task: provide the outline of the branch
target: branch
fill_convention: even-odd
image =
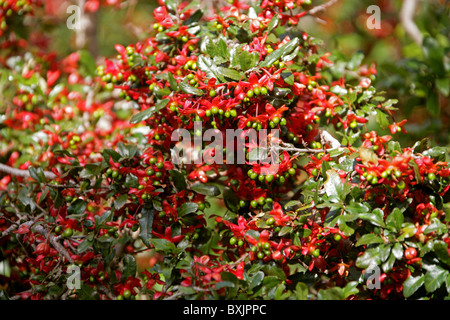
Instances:
[[[0,164],[0,172],[2,172],[6,173],[10,175],[27,178],[30,178],[31,176],[28,170],[23,170],[14,168],[1,163]],[[46,178],[52,180],[56,178],[56,175],[52,172],[48,171],[44,171],[44,174]]]
[[[421,32],[418,28],[413,19],[417,4],[417,0],[404,0],[400,13],[400,19],[403,26],[407,34],[420,46],[422,46],[423,36]]]
[[[339,1],[340,0],[329,0],[329,1],[324,3],[309,10],[308,9],[308,14],[310,15],[314,15],[325,10],[333,5]]]

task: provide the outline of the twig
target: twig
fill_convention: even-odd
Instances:
[[[31,176],[28,170],[23,170],[14,168],[1,163],[0,164],[0,172],[2,172],[15,176],[28,178],[31,177]],[[45,178],[50,179],[52,180],[56,178],[56,175],[52,172],[48,171],[44,171],[44,174]]]
[[[423,36],[421,32],[418,28],[413,19],[415,11],[417,4],[417,0],[404,0],[400,13],[400,19],[403,26],[407,34],[420,46],[422,46]]]
[[[334,4],[340,0],[329,0],[329,1],[324,3],[309,10],[308,13],[310,15],[314,15],[325,10],[329,7],[333,5]]]

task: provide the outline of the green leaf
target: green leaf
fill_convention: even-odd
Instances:
[[[38,182],[42,183],[45,182],[45,175],[42,168],[38,167],[37,169],[33,167],[29,167],[28,169],[31,177]]]
[[[166,252],[171,251],[169,252],[174,252],[176,249],[175,244],[165,239],[156,238],[152,238],[150,241],[154,246],[156,250],[158,250]]]
[[[438,96],[438,92],[437,94],[436,90],[429,90],[427,94],[426,103],[426,107],[429,112],[430,112],[431,116],[436,117],[440,114],[440,106]]]
[[[327,195],[330,196],[334,195],[340,197],[341,194],[343,189],[343,183],[339,175],[336,170],[332,169],[326,171],[326,174],[327,178],[323,185],[324,185],[324,188]]]
[[[226,78],[238,81],[242,79],[243,78],[243,74],[242,74],[236,70],[227,68],[219,67],[217,69],[217,74],[220,75],[220,79],[226,79]]]
[[[386,219],[386,222],[387,226],[398,232],[401,228],[404,221],[404,217],[402,212],[398,208],[394,208],[394,209],[391,214],[390,213]]]
[[[437,79],[435,82],[437,88],[443,95],[448,97],[450,93],[450,78],[444,78],[440,79]]]
[[[368,206],[362,203],[352,203],[350,204],[345,206],[345,211],[352,214],[357,214],[366,213],[370,210]]]
[[[153,208],[145,206],[142,209],[141,213],[141,217],[139,220],[140,228],[140,232],[139,236],[140,238],[147,247],[150,247],[150,240],[152,237],[152,228],[154,216],[154,212]]]
[[[225,187],[223,191],[223,198],[226,206],[229,210],[233,212],[237,212],[239,208],[239,202],[240,200],[231,188]]]
[[[137,264],[135,259],[134,256],[130,255],[131,254],[126,254],[123,259],[123,263],[124,265],[123,269],[122,280],[124,280],[131,276],[133,277],[136,275],[137,269]]]
[[[198,209],[198,204],[193,202],[185,202],[187,203],[183,203],[180,207],[177,208],[177,212],[180,217],[182,217],[188,214],[196,212]]]
[[[401,260],[403,257],[403,247],[401,243],[397,242],[393,247],[392,249],[392,253],[395,257],[397,260]]]
[[[279,25],[279,17],[276,13],[272,18],[267,28],[267,32],[269,33],[275,28]]]
[[[424,283],[425,279],[425,275],[422,275],[414,277],[411,274],[403,283],[403,294],[405,298],[407,298],[413,295]]]
[[[297,300],[307,300],[308,292],[308,287],[305,283],[301,282],[298,282],[295,289],[295,293]]]
[[[93,246],[94,234],[90,234],[85,238],[83,242],[81,242],[79,246],[77,248],[77,254],[80,254],[84,252],[88,249],[92,247]]]
[[[185,81],[179,83],[179,86],[182,91],[188,94],[197,95],[197,96],[201,96],[205,93],[203,91],[194,87],[193,87]]]
[[[437,40],[429,36],[424,36],[422,48],[425,56],[426,57],[431,68],[439,77],[443,77],[445,75],[444,60],[444,50],[441,46]]]
[[[157,103],[153,106],[133,116],[131,120],[130,119],[130,123],[135,124],[145,120],[152,116],[155,113],[166,107],[170,100],[168,99],[163,99]]]
[[[359,256],[356,261],[356,265],[358,268],[367,269],[367,268],[376,266],[381,263],[380,254],[380,246],[373,248],[371,248],[366,250],[363,255]]]
[[[199,183],[191,186],[190,189],[198,193],[209,196],[215,196],[213,197],[220,195],[220,189],[216,186],[211,184]]]
[[[356,247],[358,246],[372,244],[377,243],[381,243],[385,242],[378,236],[372,233],[367,233],[369,234],[365,234],[359,238],[355,245]]]
[[[78,199],[73,202],[70,205],[67,210],[67,213],[70,215],[79,215],[84,213],[86,209],[87,205],[86,201],[85,201],[81,199]]]
[[[197,22],[201,19],[203,15],[203,11],[200,9],[199,9],[194,12],[194,13],[189,16],[189,18],[183,21],[183,25],[189,26]]]
[[[447,227],[445,224],[441,223],[439,219],[435,218],[433,218],[431,222],[425,229],[423,233],[426,234],[430,234],[428,233],[436,232],[438,235],[447,231]]]
[[[249,283],[249,290],[251,290],[261,284],[265,276],[263,271],[258,271],[250,278]]]
[[[126,203],[128,199],[128,194],[123,194],[114,200],[114,206],[116,210],[118,210],[122,208]]]
[[[433,245],[433,250],[437,256],[439,260],[447,265],[450,265],[450,256],[449,256],[447,244],[444,241],[440,240],[436,240]]]
[[[244,50],[243,52],[237,55],[238,62],[239,60],[239,65],[242,71],[246,71],[256,66],[259,60],[259,56],[253,53]]]
[[[384,129],[387,128],[390,123],[390,122],[386,113],[379,109],[375,109],[376,113],[376,120],[380,127]]]
[[[177,190],[179,192],[186,189],[187,188],[187,184],[184,175],[180,172],[174,169],[172,170],[170,170],[169,173],[174,183],[175,187]]]
[[[294,76],[292,72],[287,70],[281,72],[281,77],[284,81],[286,83],[290,85],[293,85],[294,83]]]
[[[290,53],[296,48],[298,47],[300,41],[299,38],[294,38],[289,42],[285,44],[280,48],[274,51],[267,56],[264,61],[263,61],[258,65],[261,67],[267,67],[271,66],[274,62],[278,60],[284,56]]]
[[[178,86],[177,82],[172,73],[169,72],[168,75],[168,79],[170,86],[170,87],[172,90],[173,91],[178,91]]]
[[[425,275],[425,288],[427,292],[433,292],[439,288],[444,282],[449,274],[449,271],[446,270],[437,265],[432,265],[428,266],[427,271]]]
[[[36,204],[33,199],[31,199],[28,195],[28,189],[26,188],[22,188],[18,196],[18,199],[21,204],[25,207],[30,206],[31,211],[34,211],[36,207]]]

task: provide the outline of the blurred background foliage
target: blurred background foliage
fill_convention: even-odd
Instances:
[[[359,53],[365,63],[369,65],[375,62],[378,72],[374,86],[380,91],[385,91],[388,98],[400,100],[396,107],[400,109],[395,116],[396,122],[406,117],[408,121],[405,127],[409,134],[401,134],[398,138],[406,146],[410,146],[416,141],[426,137],[430,138],[433,144],[449,145],[450,109],[449,101],[450,79],[450,5],[448,0],[418,0],[413,19],[423,37],[423,41],[419,46],[406,31],[401,19],[401,11],[404,1],[384,0],[345,0],[339,1],[320,15],[320,19],[304,18],[301,26],[307,32],[316,37],[323,39],[328,50],[332,51],[335,60],[342,58],[348,59]],[[377,5],[380,9],[380,29],[368,29],[367,22],[374,12],[367,9],[372,5]]]
[[[418,0],[413,18],[423,38],[423,43],[417,43],[405,30],[401,17],[401,9],[405,2],[417,0],[331,0],[333,5],[314,16],[304,16],[298,28],[324,41],[324,48],[332,52],[331,60],[337,61],[355,59],[361,59],[368,65],[375,64],[378,72],[374,85],[378,91],[385,91],[387,98],[400,100],[396,107],[399,109],[394,119],[399,122],[404,118],[409,119],[405,127],[408,132],[397,137],[405,146],[410,146],[416,141],[428,136],[433,144],[449,146],[450,107],[449,102],[450,80],[450,7],[449,0]],[[101,7],[94,17],[96,33],[94,38],[88,40],[97,42],[97,63],[103,63],[103,57],[111,57],[117,54],[114,48],[115,44],[127,45],[144,39],[150,35],[153,18],[152,12],[158,5],[158,0],[127,0],[121,2],[119,7]],[[37,12],[30,24],[40,24],[35,30],[42,29],[48,39],[44,40],[36,30],[26,36],[36,42],[41,41],[61,56],[65,56],[77,49],[75,43],[75,31],[67,29],[66,22],[68,16],[67,7],[75,1],[61,0],[45,0],[44,12]],[[374,4],[380,8],[380,29],[368,29],[367,22],[373,13],[367,9]],[[213,1],[219,7],[226,4],[225,0],[207,0],[200,3],[206,7]],[[328,1],[312,0],[311,8]]]

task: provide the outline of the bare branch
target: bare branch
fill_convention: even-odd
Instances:
[[[333,5],[339,1],[340,0],[329,0],[329,1],[324,3],[309,10],[308,13],[310,15],[314,15],[320,12],[325,11],[325,10]]]
[[[418,28],[414,21],[414,16],[418,0],[404,0],[400,13],[400,19],[403,26],[407,34],[420,46],[422,46],[423,36],[421,32]]]
[[[2,172],[6,173],[10,175],[27,178],[31,177],[31,176],[28,170],[23,170],[14,168],[4,164],[0,163],[0,172]],[[56,178],[56,175],[52,172],[48,171],[44,171],[44,174],[47,179],[51,179],[52,180]]]

